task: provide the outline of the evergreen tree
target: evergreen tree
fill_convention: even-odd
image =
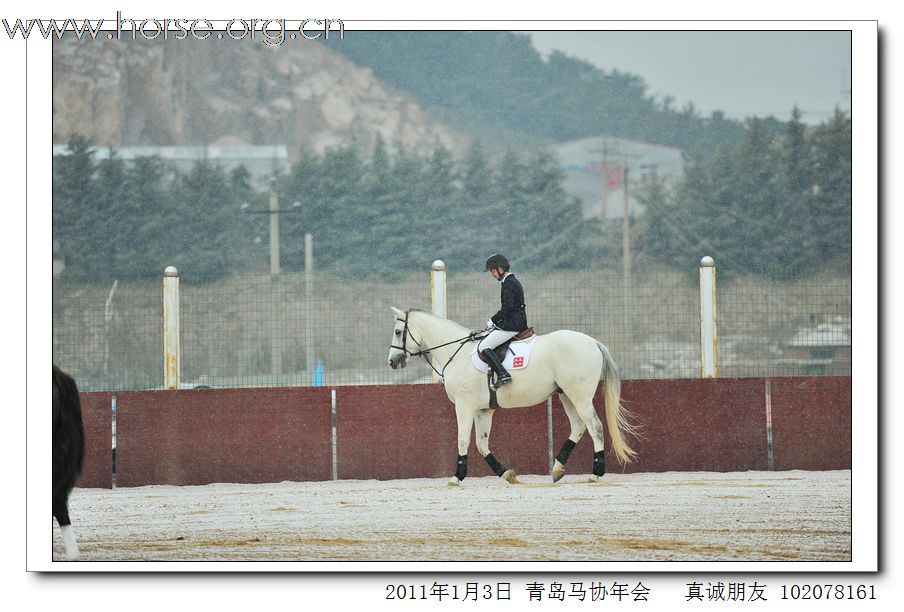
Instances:
[[[369,249],[377,255],[387,273],[415,269],[434,253],[434,236],[428,235],[426,230],[430,223],[431,210],[428,206],[427,189],[427,167],[424,160],[414,155],[400,153],[395,160],[390,177],[390,184],[394,186],[394,197],[388,198],[381,209],[375,211],[377,216],[374,223],[373,242]]]
[[[463,188],[469,196],[478,202],[488,195],[493,179],[492,170],[481,141],[475,140],[469,148],[463,160]]]
[[[545,269],[571,269],[585,267],[596,260],[590,245],[593,237],[599,235],[599,227],[583,219],[580,203],[564,190],[564,174],[554,156],[542,150],[535,153],[526,165],[526,204],[521,215],[514,224],[518,234],[524,238],[523,266]]]
[[[126,190],[118,208],[115,237],[127,242],[131,255],[123,258],[123,263],[118,273],[124,276],[135,276],[152,277],[161,275],[166,267],[173,264],[174,251],[172,247],[174,241],[169,232],[178,223],[179,211],[171,189],[172,172],[164,161],[157,157],[140,157],[131,161],[126,172]]]
[[[106,268],[111,275],[116,276],[129,270],[132,255],[130,240],[111,239],[117,232],[106,233],[111,229],[115,229],[122,221],[121,205],[126,196],[128,185],[127,169],[124,161],[117,158],[111,148],[109,157],[98,162],[96,174],[95,202],[97,217],[91,228],[85,228],[90,234],[90,242],[97,245],[93,250],[101,259],[91,264],[87,264],[87,269],[100,270]],[[107,239],[97,234],[98,230],[107,234]]]
[[[280,216],[280,228],[281,264],[288,271],[304,270],[304,234],[311,233],[314,238],[315,258],[318,268],[325,267],[335,261],[336,254],[321,227],[323,216],[332,216],[332,210],[321,196],[322,182],[323,160],[308,150],[302,148],[298,161],[293,164],[288,175],[277,179],[276,186],[280,207],[288,208],[293,213]],[[268,235],[269,215],[249,215],[249,223],[254,223],[256,236]],[[269,201],[263,200],[260,209],[269,208]]]
[[[495,182],[490,191],[488,201],[483,207],[484,225],[478,241],[476,251],[482,253],[504,252],[509,258],[520,259],[518,255],[524,238],[519,230],[521,229],[520,221],[528,204],[526,195],[527,169],[518,155],[509,148],[498,162]]]
[[[782,205],[776,216],[776,223],[785,228],[781,233],[786,243],[784,254],[791,261],[800,262],[791,266],[791,273],[810,267],[817,257],[816,236],[814,232],[814,223],[818,214],[811,189],[812,181],[812,167],[808,144],[805,137],[805,127],[800,120],[801,116],[799,109],[795,106],[792,111],[792,118],[786,125],[779,139],[777,157],[780,175]]]
[[[96,198],[94,176],[95,170],[94,151],[89,140],[79,135],[69,140],[67,153],[53,157],[52,229],[54,239],[58,241],[70,275],[77,275],[89,269],[97,269],[104,261],[103,255],[91,249],[98,241],[104,218],[93,205]]]
[[[230,211],[234,216],[230,233],[223,238],[232,245],[235,273],[258,272],[266,269],[263,264],[269,257],[262,240],[258,241],[256,239],[265,235],[268,230],[268,219],[259,214],[249,215],[247,210],[262,210],[267,207],[269,194],[259,193],[253,189],[251,173],[244,166],[238,166],[229,173],[228,181]],[[237,212],[232,208],[237,207]]]
[[[794,276],[819,267],[828,259],[850,254],[850,132],[842,115],[827,125],[818,127],[810,138],[795,111],[791,121],[778,133],[775,121],[750,119],[744,141],[735,148],[721,150],[710,159],[697,158],[686,165],[684,176],[672,198],[657,188],[646,194],[647,218],[643,244],[645,252],[689,270],[703,254],[715,256],[721,270],[760,273],[778,277]]]
[[[287,270],[299,271],[304,269],[304,234],[309,232],[314,236],[317,267],[322,270],[348,264],[348,256],[363,239],[371,240],[366,224],[369,216],[364,201],[364,177],[366,172],[364,162],[353,147],[329,149],[321,160],[307,153],[293,168],[289,180],[283,183],[286,188],[280,201],[294,204],[297,200],[304,212],[281,215],[281,245]]]
[[[812,169],[812,182],[810,188],[812,195],[812,230],[815,236],[815,256],[822,261],[844,260],[850,262],[852,243],[852,125],[850,118],[837,109],[833,118],[815,129],[810,141],[810,161]]]
[[[221,168],[210,163],[202,161],[197,163],[186,173],[180,173],[174,178],[172,199],[177,217],[171,218],[167,232],[170,243],[168,255],[177,268],[184,269],[186,276],[202,279],[212,279],[238,269],[242,256],[237,228],[240,223],[239,218],[241,203],[237,197],[244,195],[233,189],[236,185]],[[232,177],[240,182],[245,178],[239,174]]]
[[[485,257],[489,255],[495,241],[493,213],[495,209],[492,205],[494,197],[496,176],[493,165],[479,142],[475,141],[468,150],[462,161],[460,187],[454,191],[448,205],[448,217],[451,231],[442,255],[450,268],[473,271],[481,270]]]

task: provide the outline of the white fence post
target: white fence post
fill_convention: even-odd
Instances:
[[[180,343],[179,280],[177,268],[169,266],[165,269],[163,281],[163,315],[164,331],[163,335],[164,347],[164,389],[178,389],[180,385]]]
[[[333,481],[338,480],[338,446],[337,423],[337,402],[336,389],[331,389],[331,454],[332,452],[331,461],[332,469],[331,476]]]
[[[699,271],[700,277],[700,292],[701,350],[701,376],[705,378],[715,378],[718,374],[718,350],[716,296],[716,269],[713,257],[706,256],[701,259]]]
[[[438,259],[432,263],[430,279],[431,308],[434,315],[447,319],[447,312],[446,299],[447,295],[446,274],[446,268],[444,262]],[[432,377],[433,382],[439,382],[439,378],[434,370]],[[436,366],[434,361],[434,368]]]

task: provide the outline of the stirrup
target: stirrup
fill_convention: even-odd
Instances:
[[[497,374],[497,375],[492,383],[492,389],[497,390],[506,384],[510,383],[512,380],[511,376],[502,376]]]

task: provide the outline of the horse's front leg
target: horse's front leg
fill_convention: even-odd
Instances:
[[[70,561],[76,561],[80,559],[80,554],[76,539],[72,528],[68,510],[68,499],[55,495],[52,504],[52,512],[60,527],[65,547],[66,559]]]
[[[466,477],[468,465],[468,451],[475,410],[471,405],[463,402],[456,402],[456,412],[458,432],[458,455],[456,463],[456,470],[454,475],[448,482],[448,486],[458,486],[462,480]]]
[[[479,410],[474,417],[476,428],[476,445],[478,450],[495,474],[512,484],[520,484],[514,470],[508,469],[502,464],[498,460],[490,451],[489,446],[489,438],[492,422],[492,417],[495,410]]]

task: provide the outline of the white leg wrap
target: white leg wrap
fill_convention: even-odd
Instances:
[[[67,560],[74,561],[79,560],[80,555],[75,536],[71,525],[61,527],[61,532],[65,546]]]

